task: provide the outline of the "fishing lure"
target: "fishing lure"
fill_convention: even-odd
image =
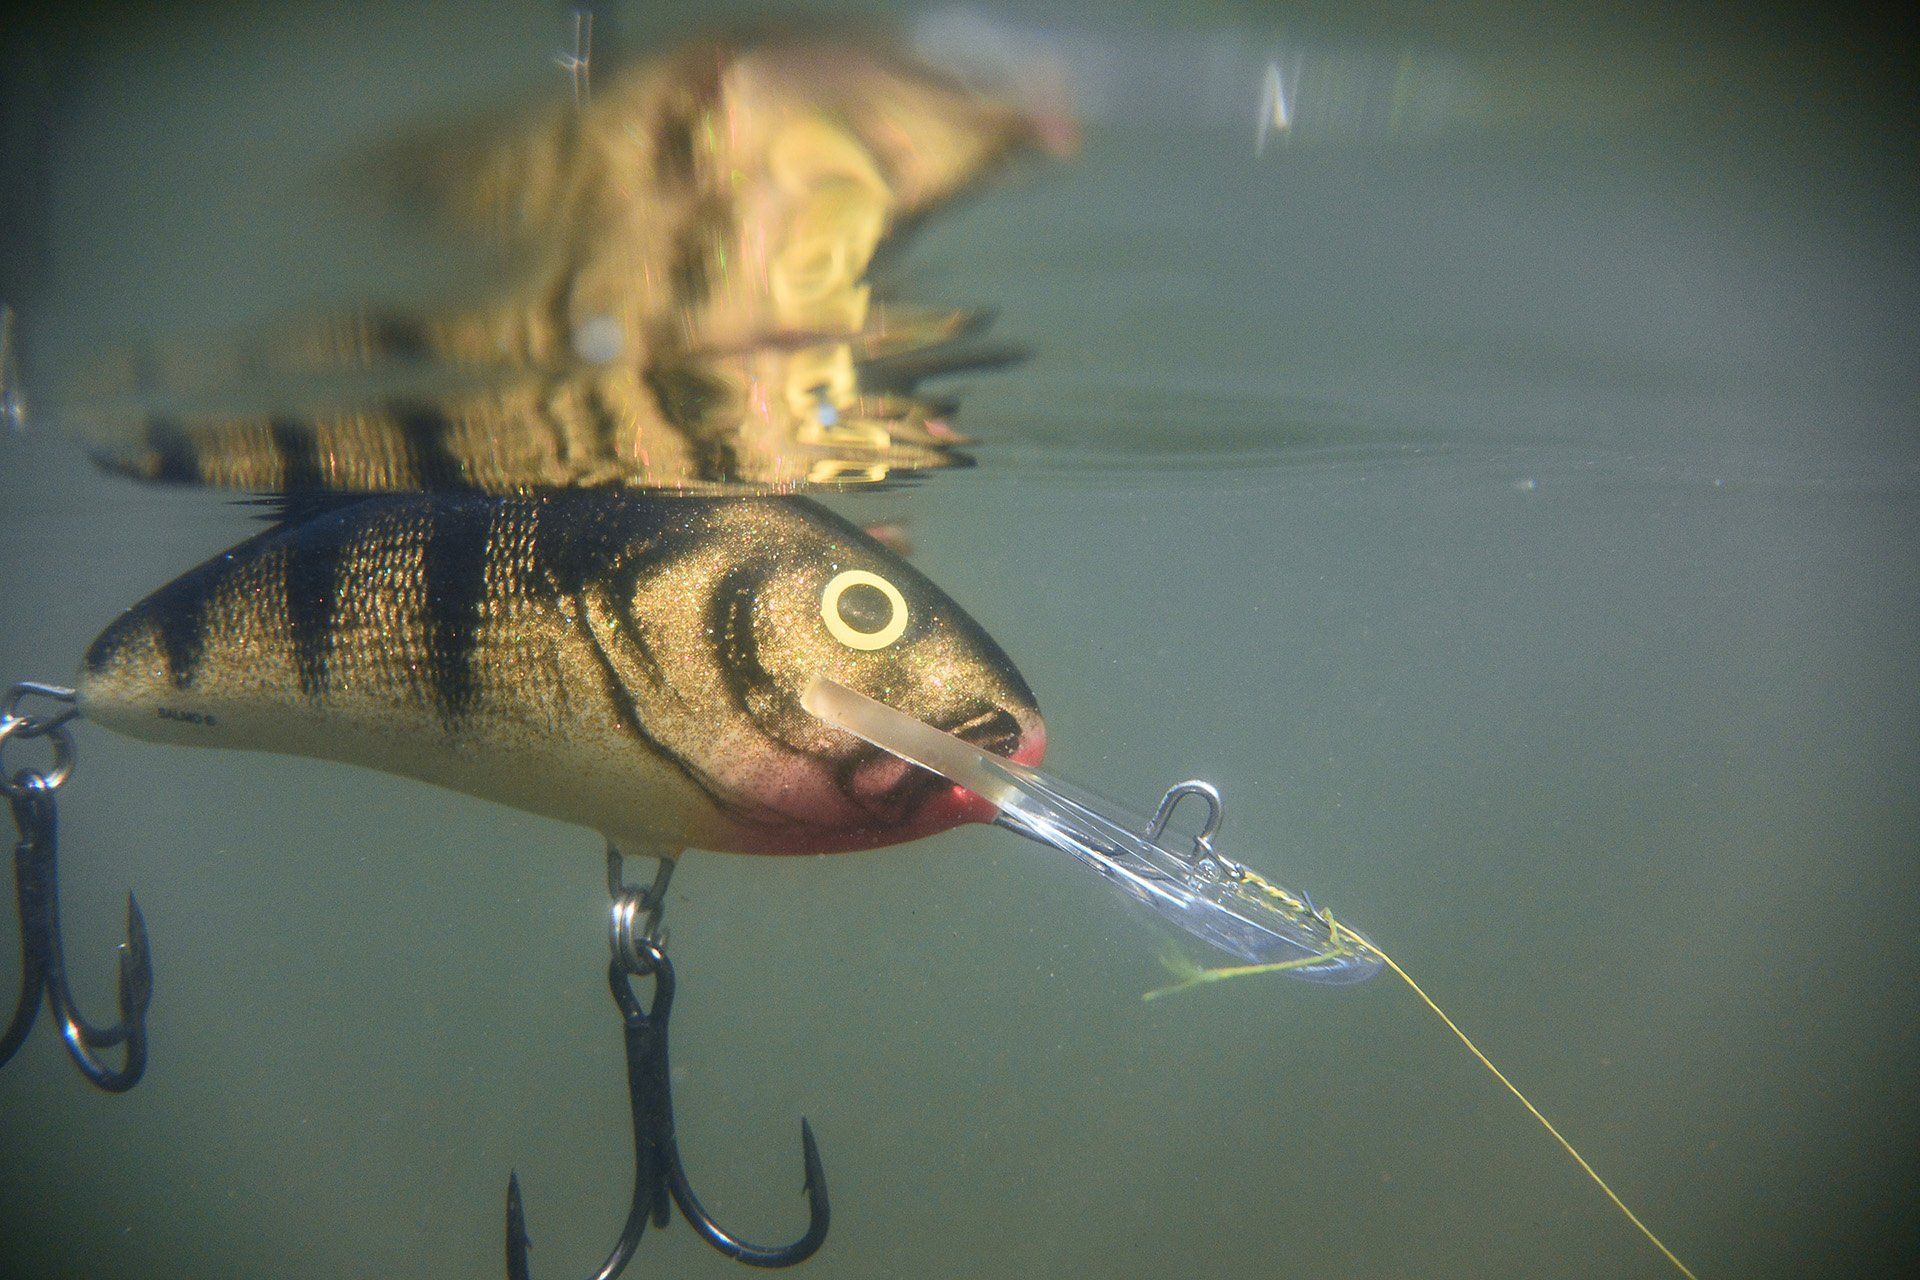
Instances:
[[[1204,782],[1185,782],[1168,791],[1153,818],[1147,822],[1021,761],[1004,759],[822,675],[810,681],[803,696],[806,708],[821,719],[963,787],[997,809],[997,824],[1075,857],[1161,920],[1244,963],[1219,967],[1183,966],[1181,982],[1146,995],[1150,1000],[1198,984],[1275,971],[1312,982],[1360,982],[1390,968],[1548,1132],[1638,1231],[1688,1280],[1694,1274],[1612,1189],[1559,1130],[1483,1052],[1398,963],[1372,941],[1304,898],[1221,856],[1212,846],[1223,814],[1219,792]],[[1208,819],[1188,852],[1180,853],[1166,839],[1174,807],[1187,795],[1201,796],[1209,805]]]
[[[1034,764],[1044,754],[1045,730],[1029,688],[1004,653],[958,605],[877,540],[809,501],[565,491],[517,498],[464,493],[283,497],[267,529],[162,588],[112,622],[87,651],[76,690],[21,684],[0,709],[0,742],[46,736],[55,750],[52,771],[0,772],[18,826],[23,992],[0,1040],[0,1065],[20,1046],[44,995],[80,1068],[102,1089],[130,1089],[144,1070],[151,971],[142,919],[131,899],[121,966],[121,1022],[100,1028],[79,1018],[64,976],[57,911],[55,792],[72,771],[66,723],[77,715],[144,740],[323,757],[399,774],[595,828],[607,838],[612,954],[608,975],[625,1036],[636,1171],[627,1222],[598,1275],[617,1275],[650,1223],[665,1225],[671,1203],[713,1248],[753,1266],[789,1267],[821,1248],[831,1219],[824,1173],[810,1126],[801,1121],[808,1228],[788,1245],[757,1245],[720,1226],[692,1191],[675,1140],[667,1025],[677,983],[660,920],[675,859],[687,847],[757,853],[833,852],[894,844],[994,814],[977,796],[823,723],[800,705],[807,681],[822,672],[900,703],[989,752]],[[527,1280],[529,1239],[517,1176],[509,1176],[506,1218],[509,1280]],[[653,886],[636,892],[621,877],[623,851],[660,858]],[[21,708],[28,697],[55,703],[44,716]],[[126,1059],[117,1071],[101,1055],[118,1046]],[[635,978],[652,981],[650,1001],[633,990]]]

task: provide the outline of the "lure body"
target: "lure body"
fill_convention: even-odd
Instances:
[[[879,847],[992,815],[980,802],[816,719],[799,704],[807,680],[823,672],[1006,756],[1038,760],[1045,734],[1026,683],[991,638],[933,584],[861,531],[802,498],[724,499],[567,492],[538,496],[422,494],[361,498],[281,522],[169,584],[121,616],[90,646],[77,687],[87,717],[140,739],[321,757],[376,768],[592,827],[626,849],[820,852]]]

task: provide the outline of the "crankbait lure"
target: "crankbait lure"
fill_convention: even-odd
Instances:
[[[1160,918],[1244,964],[1187,970],[1177,985],[1147,994],[1149,999],[1208,982],[1259,973],[1281,972],[1297,978],[1330,983],[1360,982],[1390,968],[1548,1132],[1641,1234],[1688,1280],[1695,1275],[1634,1213],[1548,1119],[1403,969],[1377,945],[1304,898],[1223,857],[1212,848],[1223,808],[1218,793],[1206,783],[1184,782],[1169,791],[1148,823],[1027,764],[1000,758],[826,677],[815,677],[804,690],[804,706],[821,719],[940,776],[998,808],[997,824],[1072,855]],[[1181,799],[1190,793],[1207,800],[1210,816],[1189,853],[1183,855],[1167,842],[1168,821]]]

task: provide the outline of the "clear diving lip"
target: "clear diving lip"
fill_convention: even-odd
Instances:
[[[1218,854],[1211,845],[1221,814],[1220,795],[1206,782],[1183,783],[1168,792],[1150,821],[1038,770],[994,755],[822,676],[812,679],[802,698],[804,707],[819,718],[974,793],[998,808],[997,824],[1076,858],[1151,912],[1220,951],[1253,965],[1283,965],[1290,976],[1335,985],[1367,980],[1384,966],[1367,939],[1295,894]],[[1169,846],[1166,827],[1173,808],[1187,795],[1198,795],[1210,808],[1206,826],[1187,852]]]

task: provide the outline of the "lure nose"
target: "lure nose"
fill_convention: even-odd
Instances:
[[[1030,707],[1014,712],[1014,717],[1019,726],[1017,745],[1008,754],[1010,759],[1019,764],[1027,766],[1038,766],[1043,760],[1047,744],[1047,732],[1045,724],[1037,709]]]

